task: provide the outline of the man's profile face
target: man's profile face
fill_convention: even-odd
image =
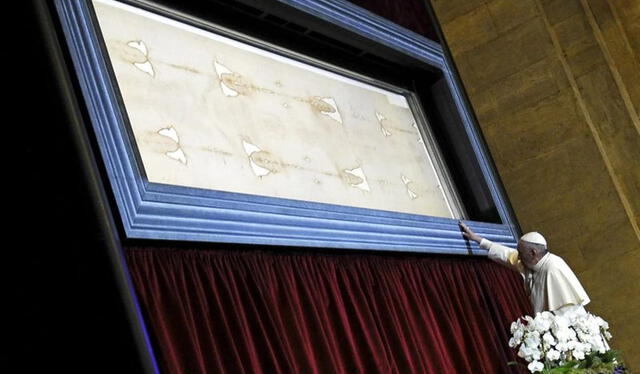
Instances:
[[[518,241],[517,249],[519,253],[519,257],[522,262],[526,267],[531,269],[535,263],[535,249],[528,245],[524,241]]]

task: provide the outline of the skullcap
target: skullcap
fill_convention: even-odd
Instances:
[[[530,232],[525,234],[520,238],[521,240],[529,243],[538,244],[546,246],[547,244],[546,240],[545,239],[540,233],[536,232]]]

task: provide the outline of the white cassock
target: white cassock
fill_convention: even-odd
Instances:
[[[490,241],[483,238],[479,247],[489,250],[488,258],[505,265],[519,272],[524,278],[525,287],[529,293],[534,312],[551,311],[563,313],[570,309],[583,308],[590,300],[586,292],[573,272],[563,259],[549,252],[531,269],[526,268],[519,258],[517,250]]]

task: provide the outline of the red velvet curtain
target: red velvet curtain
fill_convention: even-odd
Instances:
[[[127,248],[127,260],[161,366],[166,373],[507,373],[518,372],[505,364],[516,358],[508,346],[509,323],[524,314],[531,314],[530,305],[518,274],[482,258],[356,253],[272,252],[268,251]]]

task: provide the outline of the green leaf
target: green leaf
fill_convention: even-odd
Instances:
[[[599,354],[600,357],[603,362],[611,362],[615,359],[621,360],[620,359],[621,355],[621,351],[617,350],[609,350],[603,354]]]
[[[554,368],[550,369],[549,374],[564,374],[571,373],[573,369],[570,367],[561,366]]]

